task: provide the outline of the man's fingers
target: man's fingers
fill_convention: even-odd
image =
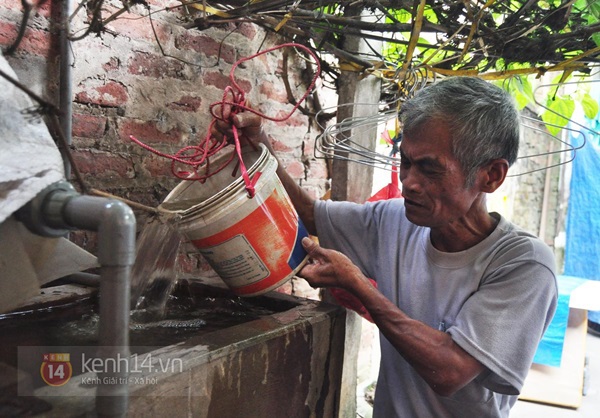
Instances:
[[[231,112],[231,105],[226,103],[222,103],[224,104],[221,104],[221,116],[223,120],[228,120],[230,116]]]
[[[257,127],[256,128],[260,127],[262,122],[262,118],[254,113],[248,112],[243,112],[234,116],[233,121],[237,128]]]
[[[320,248],[318,244],[308,237],[304,237],[301,242],[304,248],[311,257],[313,257],[317,256]]]

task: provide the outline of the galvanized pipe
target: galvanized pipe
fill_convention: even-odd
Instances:
[[[73,53],[69,36],[69,18],[72,11],[72,0],[62,0],[61,17],[61,28],[59,33],[60,55],[59,86],[60,125],[68,145],[72,144],[72,123],[73,111],[72,104],[73,84],[72,80],[73,76]],[[60,149],[63,156],[65,175],[68,180],[71,175],[71,166],[67,157],[66,159],[66,150]]]

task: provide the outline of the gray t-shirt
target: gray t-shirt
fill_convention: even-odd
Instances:
[[[486,366],[487,370],[451,397],[443,397],[436,394],[382,335],[380,371],[375,396],[374,416],[383,418],[402,417],[417,418],[438,417],[507,417],[521,389],[539,342],[555,311],[558,294],[553,253],[541,240],[515,226],[499,215],[494,213],[499,222],[492,234],[473,247],[461,252],[449,253],[438,251],[430,243],[430,228],[416,226],[406,219],[403,199],[393,199],[361,205],[347,202],[316,201],[315,214],[319,242],[323,247],[335,249],[345,254],[369,277],[377,281],[378,289],[410,317],[450,334],[455,342]]]

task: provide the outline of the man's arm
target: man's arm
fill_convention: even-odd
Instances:
[[[307,237],[302,242],[312,260],[298,274],[315,287],[341,287],[352,293],[361,301],[384,336],[439,396],[449,396],[465,386],[484,370],[484,366],[454,342],[450,335],[409,317],[372,285],[366,276],[343,254],[333,250],[323,249]]]
[[[448,333],[439,331],[409,317],[378,291],[354,264],[344,255],[336,251],[324,249],[306,237],[303,243],[312,260],[298,273],[314,287],[338,287],[343,288],[355,295],[363,304],[380,330],[401,355],[410,363],[436,393],[445,396],[449,396],[467,384],[484,370],[484,366],[455,343]],[[277,174],[309,233],[316,235],[314,208],[315,201],[293,180],[278,159]],[[236,127],[240,129],[245,140],[255,143],[263,143],[277,159],[271,145],[261,126],[262,118],[250,112],[243,112],[234,116],[233,120]],[[230,126],[219,124],[218,129],[221,133],[231,137]]]
[[[267,137],[262,128],[262,118],[259,116],[250,112],[243,112],[233,116],[233,122],[238,129],[243,140],[248,141],[255,144],[260,143],[264,144],[278,162],[278,167],[276,173],[289,196],[297,212],[308,232],[313,235],[316,235],[316,228],[314,214],[314,205],[315,200],[303,189],[294,180],[287,172],[275,153]],[[212,134],[218,134],[225,135],[232,139],[231,127],[226,124],[219,122],[216,127],[217,131]]]

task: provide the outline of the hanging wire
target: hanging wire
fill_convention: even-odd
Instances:
[[[390,71],[383,70],[378,76],[385,82],[396,87],[393,96],[394,100],[383,104],[350,103],[323,109],[317,113],[317,121],[321,113],[331,113],[347,107],[355,108],[379,106],[375,114],[367,116],[350,117],[336,123],[325,125],[319,124],[322,132],[316,139],[316,144],[314,152],[316,158],[343,160],[389,170],[398,162],[397,158],[382,153],[360,144],[353,139],[365,133],[381,132],[381,126],[386,126],[396,118],[402,102],[413,96],[416,92],[435,80],[431,78],[426,69],[421,68],[404,72],[399,68],[390,76]],[[600,136],[599,132],[549,108],[538,101],[534,94],[534,100],[537,105],[565,119],[569,122],[566,126],[545,122],[539,119],[522,115],[522,127],[536,131],[560,143],[562,149],[521,156],[517,160],[532,159],[538,157],[559,154],[569,155],[568,157],[555,164],[548,164],[535,169],[508,175],[508,177],[515,177],[545,170],[572,162],[576,156],[576,151],[584,147],[587,141],[585,131]],[[534,122],[563,129],[580,135],[583,139],[580,144],[574,145],[553,135],[545,129],[526,122]],[[600,80],[579,80],[581,81],[540,85],[535,90],[543,88],[599,82]],[[574,129],[571,124],[575,125],[582,129]],[[355,113],[366,113],[359,111]]]
[[[385,111],[380,111],[373,115],[358,117],[351,117],[325,127],[322,126],[323,132],[316,138],[315,157],[329,159],[331,158],[348,161],[371,166],[385,166],[393,164],[397,162],[397,158],[391,157],[370,149],[356,142],[353,138],[359,136],[365,132],[371,135],[375,132],[378,132],[378,127],[385,125],[397,118],[397,109],[393,108]],[[359,103],[341,105],[336,107],[338,109],[345,107],[351,107],[354,109],[361,107],[371,108],[379,105]],[[322,112],[330,112],[331,108],[327,109],[323,109]]]
[[[543,125],[556,127],[571,132],[576,133],[578,137],[582,137],[582,142],[576,146],[553,135],[545,129],[523,123],[523,127],[537,131],[557,141],[561,144],[561,149],[555,151],[551,151],[517,157],[519,160],[551,155],[560,154],[568,156],[559,162],[554,164],[549,164],[542,167],[527,171],[508,175],[508,177],[514,177],[545,170],[570,163],[576,158],[576,152],[585,146],[587,142],[585,131],[593,135],[600,136],[600,133],[588,126],[586,126],[571,118],[559,113],[552,109],[544,105],[538,101],[536,93],[539,89],[546,88],[556,88],[570,85],[574,85],[578,86],[587,83],[595,83],[600,82],[597,78],[593,80],[581,80],[574,82],[569,82],[545,84],[540,85],[535,88],[533,95],[535,104],[542,108],[566,120],[567,124],[563,125],[559,125],[522,115],[523,121],[533,121]],[[575,125],[582,129],[574,129],[571,125]]]
[[[431,78],[432,74],[425,68],[403,70],[402,68],[396,68],[392,70],[381,70],[377,75],[389,86],[387,93],[390,98],[382,103],[349,103],[322,109],[316,115],[316,120],[321,121],[320,116],[334,112],[343,113],[339,110],[351,109],[346,113],[364,115],[349,117],[335,123],[326,125],[318,122],[322,133],[315,139],[314,158],[343,160],[383,169],[390,170],[398,163],[398,158],[391,155],[388,155],[360,144],[355,139],[365,134],[372,136],[378,136],[380,131],[392,121],[396,126],[396,135],[400,134],[398,123],[398,113],[401,103],[412,97],[418,91],[433,81]]]
[[[545,166],[531,170],[517,173],[518,174],[508,174],[507,177],[515,177],[549,169],[555,167],[567,164],[574,160],[577,150],[581,149],[587,142],[585,135],[581,130],[571,128],[567,126],[561,126],[545,122],[544,124],[560,128],[572,132],[576,132],[584,138],[580,145],[575,146],[566,141],[562,140],[556,136],[549,133],[546,129],[522,123],[523,127],[539,132],[561,143],[565,147],[555,151],[550,151],[522,156],[517,157],[518,160],[531,159],[544,156],[569,153],[567,159],[554,164],[545,165]],[[535,118],[526,116],[522,116],[523,120],[533,121],[539,124],[541,121]]]

